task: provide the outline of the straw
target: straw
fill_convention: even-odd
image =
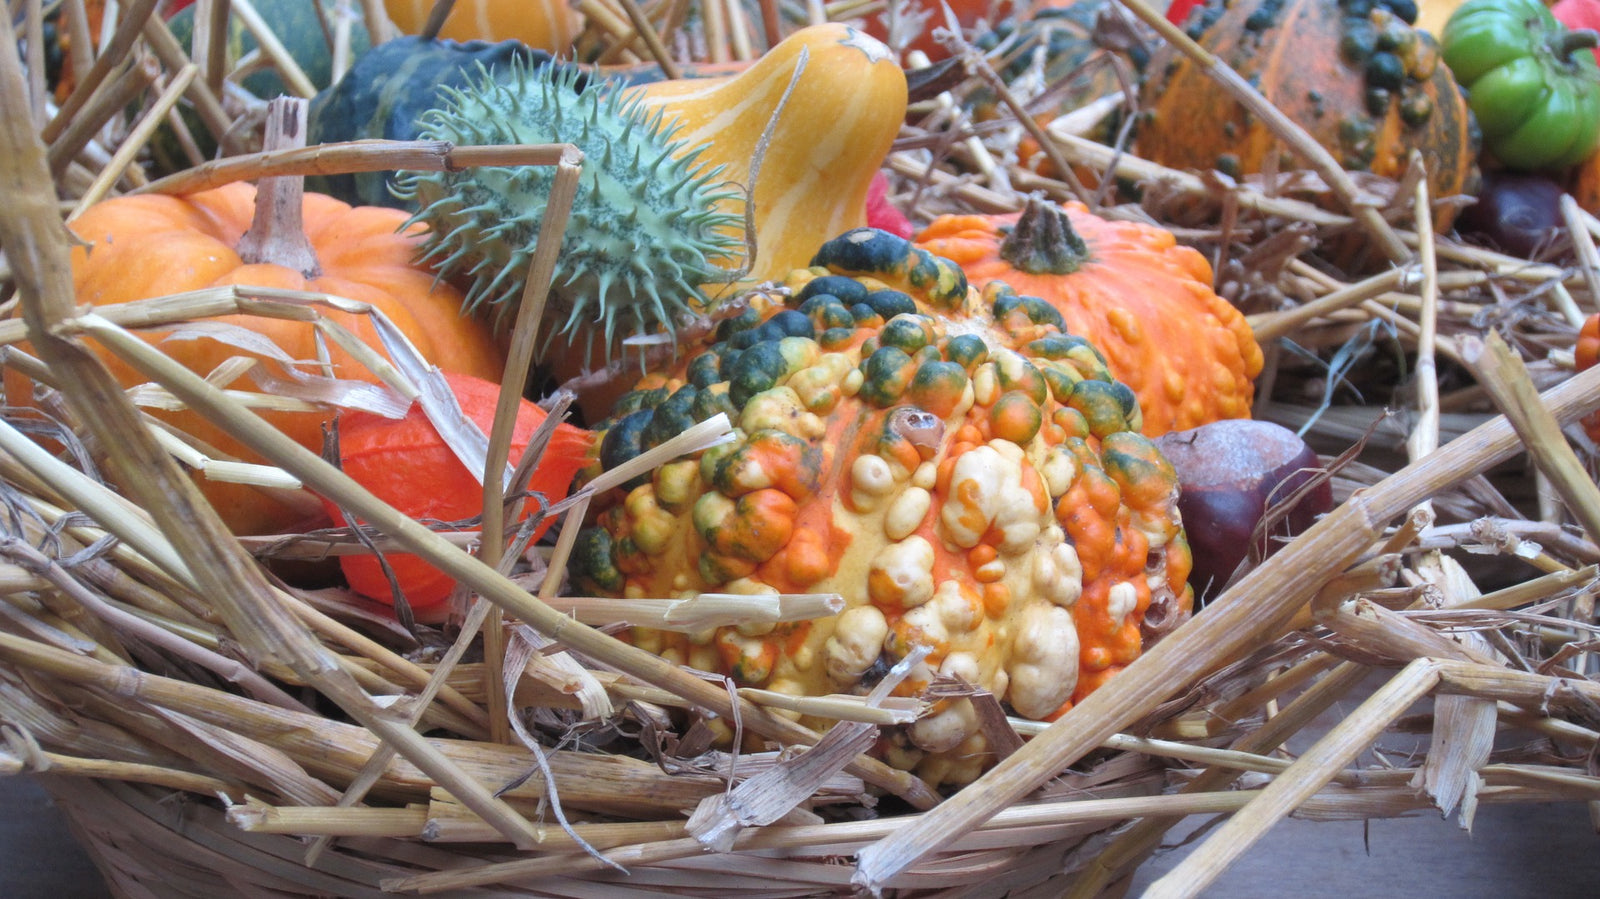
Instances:
[[[478,147],[375,141],[229,156],[253,102],[225,80],[229,3],[201,3],[193,60],[156,16],[116,17],[96,55],[79,0],[63,4],[80,91],[51,121],[38,59],[0,97],[53,136],[44,151],[56,196],[7,153],[0,179],[26,205],[3,213],[1,362],[34,385],[36,409],[0,427],[0,472],[13,522],[0,549],[0,774],[39,771],[117,891],[380,896],[388,889],[552,895],[806,895],[849,892],[853,880],[911,895],[1109,895],[1185,814],[1234,815],[1163,890],[1192,894],[1285,814],[1334,821],[1442,810],[1470,826],[1477,806],[1499,802],[1600,801],[1600,783],[1580,763],[1595,748],[1592,601],[1600,549],[1587,520],[1596,489],[1580,473],[1589,447],[1572,423],[1600,402],[1594,375],[1572,377],[1574,333],[1600,293],[1594,217],[1563,201],[1571,242],[1530,261],[1436,235],[1419,162],[1400,180],[1179,172],[1087,138],[1077,120],[1138,111],[1138,97],[1104,98],[1041,129],[1001,82],[998,121],[977,121],[967,106],[1003,60],[971,52],[972,73],[914,111],[884,168],[916,224],[945,212],[1015,211],[1024,191],[1078,198],[1071,165],[1104,173],[1089,205],[1106,218],[1159,223],[1212,259],[1218,291],[1241,310],[1269,354],[1255,413],[1299,427],[1330,458],[1354,443],[1332,480],[1345,505],[1052,724],[1011,719],[995,696],[971,697],[996,767],[945,798],[861,751],[926,713],[935,697],[787,696],[676,668],[605,636],[634,626],[694,633],[837,614],[838,595],[563,597],[579,527],[627,481],[715,444],[736,422],[714,421],[616,468],[548,511],[556,544],[530,549],[515,495],[540,454],[537,438],[506,479],[505,438],[530,366],[562,215],[547,216],[515,329],[495,426],[457,447],[490,486],[479,529],[441,535],[357,493],[323,462],[288,450],[251,410],[401,407],[434,378],[385,316],[339,297],[235,287],[79,311],[60,269],[61,217],[119,190],[176,194],[275,175],[546,164],[573,178],[579,163],[560,146]],[[472,600],[457,631],[406,628],[338,587],[303,593],[262,575],[260,567],[364,551],[413,552],[443,568]],[[586,1],[585,53],[602,62],[654,59],[665,68],[756,53],[746,10],[713,2],[709,30],[680,4]],[[201,501],[118,489],[158,458],[163,486],[194,475],[276,485],[304,505],[332,487],[371,527],[235,539],[210,523]],[[326,345],[347,348],[384,386],[272,378],[245,351],[274,358],[227,314],[311,322]],[[187,139],[179,98],[223,144],[223,157],[151,182],[138,159],[157,124]],[[1284,749],[1376,669],[1412,665],[1298,760]],[[239,348],[202,383],[128,328]],[[242,465],[157,417],[184,408],[218,423],[267,461]],[[1356,764],[1366,739],[1430,729],[1427,751],[1384,768]],[[149,381],[124,393],[92,375],[78,340],[136,363]],[[1388,268],[1345,271],[1319,253],[1350,234],[1382,249]],[[1416,387],[1388,419],[1391,385],[1354,344],[1375,358],[1403,353]],[[1065,181],[1025,171],[1012,162],[1017,138],[1031,130]],[[368,347],[323,316],[328,308],[368,315],[384,339]],[[881,12],[881,0],[804,6],[811,19]],[[1558,756],[1533,743],[1487,754],[1516,728],[1562,747]],[[1298,398],[1321,378],[1341,379],[1327,409]],[[1273,125],[1315,169],[1318,151],[1278,120]],[[390,30],[380,2],[362,0],[375,40]],[[760,39],[782,37],[776,5],[763,3]],[[1527,442],[1541,486],[1507,462]],[[1213,65],[1223,90],[1252,104],[1251,91]],[[1482,562],[1501,588],[1484,594],[1468,574]],[[735,732],[734,754],[709,749],[717,729]],[[39,29],[38,4],[27,4],[19,33]],[[1432,714],[1408,716],[1410,699],[1427,693]],[[1564,505],[1584,527],[1559,524]],[[240,62],[273,64],[270,49]]]

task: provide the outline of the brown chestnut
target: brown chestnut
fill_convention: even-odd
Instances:
[[[1158,437],[1157,445],[1176,470],[1180,484],[1179,507],[1195,562],[1190,580],[1200,605],[1217,595],[1253,552],[1256,560],[1265,559],[1289,537],[1302,532],[1332,507],[1332,491],[1315,452],[1293,431],[1273,423],[1244,419],[1224,420]],[[1267,510],[1313,480],[1317,482],[1271,528],[1256,532]]]

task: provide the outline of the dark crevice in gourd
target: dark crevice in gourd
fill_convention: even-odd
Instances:
[[[1075,231],[1065,210],[1036,195],[1029,197],[1024,210],[999,247],[999,256],[1018,270],[1032,274],[1072,274],[1091,258],[1087,244]]]

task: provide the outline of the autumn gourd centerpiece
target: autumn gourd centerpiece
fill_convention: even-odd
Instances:
[[[1398,180],[1415,150],[1426,160],[1428,189],[1435,202],[1476,191],[1478,138],[1465,98],[1441,57],[1435,37],[1406,24],[1417,15],[1413,0],[1213,0],[1191,11],[1184,24],[1187,35],[1231,67],[1334,156],[1343,168]],[[1216,170],[1235,177],[1261,172],[1269,166],[1284,172],[1305,167],[1263,122],[1230,97],[1199,63],[1167,46],[1158,51],[1147,70],[1136,133],[1136,153],[1153,161],[1178,169]],[[1447,228],[1453,204],[1436,207],[1436,224]]]
[[[69,225],[83,245],[72,249],[74,283],[80,303],[105,306],[220,286],[261,287],[329,294],[371,304],[386,315],[430,362],[447,370],[499,381],[504,355],[489,326],[461,315],[462,296],[413,262],[418,248],[417,229],[402,229],[406,216],[397,210],[352,206],[322,195],[301,192],[298,178],[263,178],[259,204],[257,188],[240,182],[182,197],[149,194],[118,197],[94,205]],[[269,342],[287,358],[301,362],[294,373],[283,371],[271,353],[257,352],[240,342],[186,335],[194,339],[168,340],[171,330],[138,332],[196,373],[206,376],[233,357],[254,358],[257,377],[291,381],[308,360],[314,365],[321,349],[312,323],[239,314],[218,319]],[[272,533],[304,525],[306,506],[283,503],[253,487],[200,478],[201,487],[232,529],[239,533]],[[151,412],[210,448],[213,456],[262,462],[238,441],[193,412]],[[307,448],[320,449],[323,426],[334,416],[331,407],[315,411],[263,412],[263,417]],[[338,378],[372,382],[377,379],[330,340],[327,345],[329,372]],[[380,343],[368,317],[322,309],[324,314],[376,349]],[[130,388],[148,379],[107,353],[105,361],[122,384]]]
[[[803,695],[863,692],[920,646],[930,652],[901,688],[916,693],[938,679],[957,679],[990,691],[1015,714],[1042,720],[1059,714],[1139,655],[1148,638],[1188,616],[1190,558],[1176,510],[1177,476],[1140,430],[1139,403],[1089,342],[1068,334],[1055,307],[995,282],[979,293],[955,265],[886,232],[858,228],[824,244],[810,267],[793,272],[777,293],[752,293],[748,310],[718,327],[718,342],[673,369],[645,377],[604,426],[599,465],[607,469],[721,411],[736,425],[732,441],[661,468],[600,501],[602,512],[579,538],[570,569],[581,588],[611,595],[678,598],[705,591],[737,594],[838,592],[848,606],[838,617],[767,627],[725,627],[694,635],[634,630],[632,640],[683,664],[730,674],[738,684]],[[937,783],[968,783],[993,760],[971,701],[956,698],[886,739],[880,750],[889,761]]]
[[[938,217],[918,237],[918,245],[958,263],[976,287],[999,280],[1026,294],[1044,298],[1063,318],[1065,331],[1086,338],[1106,357],[1113,376],[1132,387],[1140,400],[1144,433],[1152,436],[1193,427],[1219,419],[1249,417],[1255,379],[1263,365],[1263,356],[1242,313],[1213,291],[1211,266],[1197,250],[1178,244],[1172,232],[1146,224],[1102,219],[1075,201],[1059,206],[1031,196],[1023,212],[1004,215],[950,215]]]

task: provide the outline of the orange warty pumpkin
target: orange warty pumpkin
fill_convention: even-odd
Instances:
[[[489,325],[461,316],[462,295],[412,263],[416,234],[398,232],[407,215],[399,210],[351,206],[326,196],[307,192],[301,206],[305,231],[321,269],[312,277],[271,261],[242,259],[236,248],[254,216],[256,188],[241,182],[181,198],[154,194],[117,197],[91,207],[69,226],[87,246],[73,249],[74,281],[79,301],[99,307],[211,287],[242,285],[322,292],[370,303],[384,312],[431,362],[447,370],[498,381],[504,358]],[[251,487],[200,479],[209,499],[236,533],[274,533],[297,525],[304,514]],[[310,324],[249,316],[231,316],[221,320],[260,332],[295,360],[317,359],[314,329]],[[206,374],[231,357],[251,354],[235,346],[207,339],[166,342],[162,349],[197,373]],[[154,413],[227,455],[255,462],[261,461],[234,439],[191,412]],[[322,427],[332,414],[273,412],[263,416],[307,448],[320,449]],[[375,378],[330,343],[335,376],[371,381]],[[366,317],[327,313],[375,347],[377,336]],[[106,363],[125,386],[145,383],[147,378],[107,354]],[[161,342],[168,332],[140,331],[152,345]]]
[[[1001,279],[1022,294],[1041,297],[1062,313],[1068,332],[1085,338],[1106,355],[1112,375],[1135,390],[1143,413],[1143,432],[1149,436],[1195,427],[1218,419],[1249,417],[1254,379],[1261,370],[1264,358],[1242,313],[1213,291],[1211,266],[1200,252],[1179,244],[1169,231],[1140,223],[1103,220],[1075,201],[1059,207],[1031,197],[1024,213],[1005,215],[947,215],[934,220],[918,237],[918,246],[959,263],[976,288]]]
[[[1347,169],[1396,179],[1406,170],[1411,150],[1420,151],[1426,161],[1430,193],[1435,200],[1476,192],[1479,133],[1461,91],[1444,62],[1432,34],[1414,29],[1379,3],[1357,16],[1338,0],[1213,0],[1186,19],[1187,33],[1260,90],[1266,99],[1303,128]],[[1136,134],[1137,155],[1176,169],[1218,170],[1233,177],[1261,172],[1274,157],[1281,171],[1306,167],[1268,127],[1230,97],[1197,63],[1165,45],[1147,67]],[[1436,208],[1437,225],[1446,229],[1456,207],[1448,204]]]

